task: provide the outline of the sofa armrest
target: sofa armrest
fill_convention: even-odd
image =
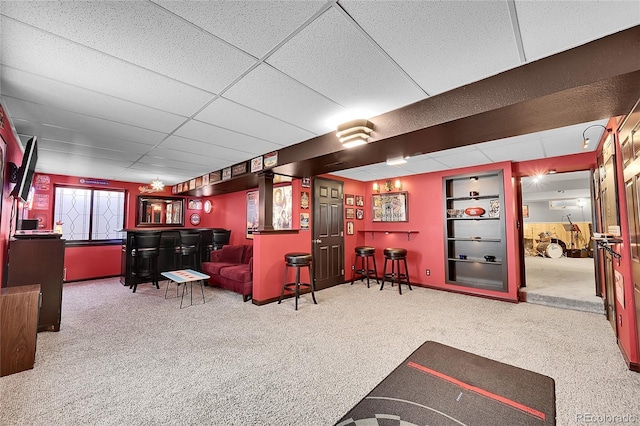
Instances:
[[[252,275],[253,271],[253,258],[252,256],[249,260],[248,265],[249,265],[249,269]]]
[[[219,262],[222,251],[220,250],[215,250],[210,252],[210,261],[213,262]]]

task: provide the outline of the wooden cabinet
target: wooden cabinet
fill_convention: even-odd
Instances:
[[[502,171],[497,171],[478,174],[443,178],[445,201],[444,205],[445,227],[446,282],[451,284],[504,292],[508,290],[504,211],[504,188]]]
[[[40,295],[40,285],[27,285],[0,289],[0,377],[33,368],[35,360],[36,344]]]
[[[9,257],[7,287],[11,287],[36,284],[41,285],[42,301],[39,314],[38,331],[60,331],[62,291],[64,268],[64,248],[65,240],[49,237],[33,237],[35,238],[12,240],[9,244]]]

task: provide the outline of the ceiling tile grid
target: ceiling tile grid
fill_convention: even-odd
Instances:
[[[193,118],[203,122],[265,140],[278,144],[287,146],[316,136],[315,134],[263,113],[231,101],[222,97],[218,97],[215,101],[210,104]]]
[[[517,66],[521,65],[506,1],[445,1],[405,2],[401,5],[396,2],[346,1],[339,2],[343,7],[382,48],[431,96]]]
[[[332,7],[268,58],[267,62],[288,75],[331,99],[351,111],[359,111],[366,117],[375,116],[417,101],[426,95],[357,30],[352,21]]]
[[[95,1],[89,2],[48,2],[36,1],[23,4],[5,3],[4,13],[30,25],[37,25],[44,30],[63,38],[172,78],[179,81],[216,93],[220,91],[254,63],[255,59],[189,23],[180,19],[151,3],[138,1],[128,2]]]

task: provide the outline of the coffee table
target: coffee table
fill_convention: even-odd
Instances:
[[[165,300],[167,297],[168,288],[171,282],[177,283],[178,288],[181,284],[185,285],[182,290],[180,309],[182,308],[185,291],[188,283],[191,283],[191,305],[193,305],[193,282],[200,282],[203,300],[203,304],[205,303],[205,299],[203,287],[203,280],[211,278],[207,275],[190,269],[185,269],[183,270],[179,270],[163,272],[160,274],[168,279],[165,294]]]

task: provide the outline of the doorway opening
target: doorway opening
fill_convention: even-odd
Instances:
[[[532,303],[603,314],[605,310],[602,298],[596,295],[596,281],[592,241],[593,223],[591,202],[590,175],[588,171],[565,173],[523,177],[521,182],[522,194],[524,262],[526,286],[520,289],[520,300]]]

